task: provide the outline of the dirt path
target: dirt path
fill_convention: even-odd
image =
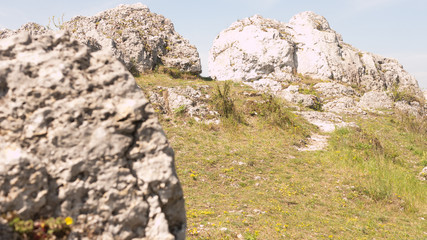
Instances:
[[[314,151],[323,150],[327,147],[328,143],[328,138],[330,137],[326,135],[314,134],[308,139],[308,143],[305,147],[301,148],[298,148],[299,151]]]
[[[320,131],[326,133],[330,133],[336,130],[334,129],[349,126],[355,126],[355,123],[348,123],[343,121],[341,117],[333,113],[329,112],[306,111],[304,112],[297,112],[297,114],[305,118],[309,122],[319,127]],[[312,134],[312,136],[308,140],[308,142],[306,146],[302,148],[298,148],[299,151],[314,151],[323,150],[327,147],[329,135],[316,134]]]

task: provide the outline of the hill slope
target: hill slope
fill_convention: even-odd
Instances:
[[[213,115],[208,119],[219,118],[220,124],[206,123],[198,118],[189,117],[188,109],[198,101],[172,109],[157,104],[160,121],[176,153],[177,172],[183,185],[186,204],[188,226],[187,239],[421,239],[427,237],[425,230],[427,226],[426,182],[419,179],[419,171],[427,165],[427,136],[425,123],[391,111],[382,114],[368,113],[361,117],[342,115],[345,120],[357,122],[358,128],[341,128],[329,134],[329,146],[323,151],[299,151],[307,142],[307,138],[319,131],[305,120],[295,115],[294,111],[302,106],[288,106],[283,100],[260,94],[246,85],[228,82],[222,83],[165,70],[137,78],[137,82],[150,97],[157,92],[172,92],[171,89],[191,88],[200,90],[207,98],[201,100],[207,109],[218,112],[220,117]],[[227,115],[223,111],[228,101],[231,110]],[[227,85],[231,89],[227,96]]]

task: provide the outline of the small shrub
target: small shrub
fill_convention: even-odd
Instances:
[[[288,109],[285,104],[284,101],[270,94],[266,94],[268,95],[263,95],[263,100],[258,102],[251,102],[249,106],[247,106],[247,110],[253,115],[258,115],[264,118],[269,123],[279,127],[283,129],[292,129],[295,131],[303,131],[303,127],[298,123],[300,122],[297,116]]]
[[[186,80],[193,79],[193,80],[198,78],[198,75],[196,74],[191,73],[187,72],[183,72],[175,68],[165,67],[164,65],[158,64],[153,70],[153,72],[157,73],[161,73],[166,74],[173,78],[174,79],[184,79]]]
[[[310,88],[299,88],[298,91],[299,93],[309,95],[313,95],[317,96],[319,94],[315,91],[317,90],[314,90],[312,86],[314,85],[311,85]]]
[[[137,62],[133,57],[130,61],[130,63],[129,72],[135,77],[139,77],[141,73],[140,72],[137,68]]]
[[[304,83],[302,84],[314,85],[321,82],[324,82],[324,80],[319,79],[315,79],[308,75],[304,75],[300,73],[298,73],[297,76],[300,80],[299,82]]]
[[[183,115],[185,113],[186,109],[186,105],[181,105],[181,106],[175,109],[174,112],[176,115]]]
[[[236,110],[234,100],[231,96],[231,89],[232,81],[226,81],[222,84],[222,88],[219,83],[216,86],[215,91],[212,97],[212,101],[214,106],[216,110],[220,115],[221,117],[230,118],[234,118],[232,119],[239,121],[237,122],[242,122],[242,117]]]
[[[163,73],[167,74],[173,78],[175,79],[182,78],[183,73],[180,71],[176,69],[170,68],[163,68]]]
[[[411,102],[417,102],[421,104],[423,104],[423,100],[422,100],[417,97],[412,93],[408,91],[402,91],[398,89],[397,85],[395,85],[392,90],[391,92],[391,96],[394,102],[403,101],[410,103]]]
[[[246,232],[244,238],[246,240],[257,240],[258,238],[259,232],[257,231],[253,232],[254,233],[250,232]]]
[[[49,22],[47,26],[45,27],[48,29],[52,29],[51,24],[53,24],[53,26],[57,29],[61,30],[63,29],[64,19],[64,14],[62,14],[61,18],[58,18],[58,20],[55,20],[55,16],[51,16],[53,17],[49,18]]]
[[[314,98],[314,103],[311,107],[310,105],[310,108],[316,111],[323,111],[322,106],[323,108],[323,105],[321,101],[317,98],[315,100]]]
[[[55,239],[66,239],[71,231],[71,225],[73,224],[73,220],[71,217],[61,218],[63,217],[52,218],[37,220],[23,220],[15,216],[9,222],[9,226],[13,228],[15,232],[22,236],[23,239],[38,239],[42,240]]]

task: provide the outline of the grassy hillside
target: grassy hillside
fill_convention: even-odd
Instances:
[[[230,83],[231,94],[221,97],[231,101],[208,101],[211,109],[224,110],[226,104],[231,105],[232,114],[223,114],[220,125],[199,123],[184,114],[173,113],[168,116],[159,114],[159,118],[176,154],[176,168],[183,186],[186,204],[188,226],[187,239],[397,239],[427,239],[427,184],[416,177],[422,168],[427,165],[427,130],[409,118],[398,114],[383,116],[371,114],[363,117],[346,117],[355,122],[361,127],[340,129],[331,134],[328,147],[325,151],[301,152],[295,147],[303,145],[307,137],[318,130],[304,120],[292,113],[292,109],[281,100],[268,96],[246,93],[255,91],[238,83]],[[138,77],[137,82],[147,93],[158,86],[187,86],[208,85],[209,95],[218,97],[219,92],[223,93],[225,84],[171,72],[169,74],[155,73]]]

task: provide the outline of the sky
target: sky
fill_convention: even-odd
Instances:
[[[66,21],[77,15],[90,16],[121,4],[130,4],[140,2],[148,6],[152,12],[161,14],[172,20],[177,32],[197,47],[201,58],[203,70],[202,75],[207,76],[208,53],[213,41],[218,34],[239,19],[259,14],[266,18],[271,18],[287,23],[291,17],[302,11],[313,11],[325,17],[332,28],[343,36],[344,41],[363,51],[372,52],[387,57],[398,59],[407,71],[416,77],[421,88],[427,89],[427,1],[423,0],[302,0],[295,1],[287,0],[166,0],[141,0],[137,1],[105,0],[16,0],[12,1],[0,0],[0,28],[16,29],[27,22],[35,22],[46,26],[52,16],[61,17]]]

